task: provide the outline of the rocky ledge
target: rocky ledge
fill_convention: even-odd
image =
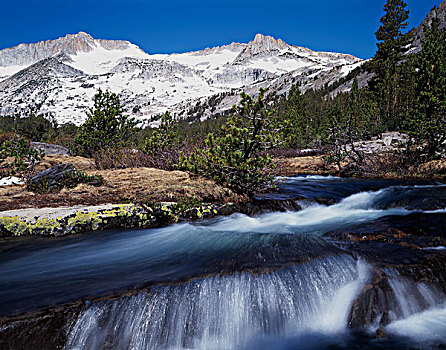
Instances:
[[[155,206],[151,206],[131,204],[111,204],[92,206],[79,206],[60,208],[24,209],[0,212],[0,237],[41,235],[46,236],[60,236],[78,233],[119,228],[145,228],[161,226],[178,221],[180,217],[175,209],[175,203],[163,203]],[[217,206],[209,205],[205,205],[194,208],[196,218],[218,214]]]
[[[143,204],[110,204],[91,206],[81,206],[50,208],[34,208],[14,210],[0,212],[0,238],[19,236],[63,236],[72,234],[122,228],[148,228],[159,227],[186,220],[191,221],[210,218],[220,215],[229,215],[237,212],[252,214],[268,211],[282,210],[300,210],[299,204],[292,200],[281,201],[271,200],[253,200],[253,201],[240,204],[231,203],[219,204],[205,204],[187,208],[181,207],[177,202],[166,202],[147,205]]]

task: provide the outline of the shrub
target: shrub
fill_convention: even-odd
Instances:
[[[34,149],[30,147],[30,142],[24,138],[14,134],[7,134],[9,137],[3,140],[0,136],[0,177],[11,176],[17,176],[23,179],[27,180],[33,175],[35,164],[41,160],[44,156],[43,152]]]
[[[120,169],[131,168],[146,167],[150,166],[150,162],[151,157],[144,153],[140,150],[131,148],[115,148],[114,147],[102,149],[94,154],[94,160],[96,168],[100,170],[111,169]]]
[[[143,149],[144,152],[147,156],[148,166],[166,170],[173,170],[176,165],[178,164],[180,151],[183,147],[187,147],[185,142],[180,144],[178,136],[178,124],[168,111],[162,117],[160,126],[152,131],[151,136],[146,139]]]
[[[271,186],[273,181],[272,170],[272,161],[269,154],[264,155],[260,154],[264,149],[269,149],[276,145],[280,129],[275,124],[275,118],[273,118],[273,112],[268,109],[264,99],[265,90],[261,88],[257,100],[242,92],[239,106],[234,107],[237,113],[228,119],[227,123],[222,126],[220,135],[209,134],[206,143],[206,148],[196,149],[188,156],[180,154],[179,167],[205,176],[214,179],[217,183],[224,184],[238,193],[252,195]]]

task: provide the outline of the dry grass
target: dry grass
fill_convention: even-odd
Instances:
[[[230,201],[237,202],[244,199],[236,195],[228,189],[216,184],[212,181],[180,171],[166,171],[150,168],[134,168],[111,170],[95,170],[94,165],[90,160],[82,157],[46,156],[45,161],[39,164],[38,170],[42,170],[46,167],[65,162],[71,162],[78,170],[83,171],[90,175],[101,175],[104,179],[104,186],[97,187],[81,184],[71,189],[63,189],[60,193],[42,194],[37,194],[27,191],[24,186],[18,186],[0,187],[0,211],[13,209],[67,206],[82,204],[87,205],[93,205],[109,203],[176,201],[186,198],[195,198],[203,202],[218,203]]]
[[[336,173],[338,169],[334,166],[326,166],[322,158],[324,156],[318,155],[320,156],[309,156],[289,158],[279,158],[274,160],[275,164],[277,165],[276,170],[277,174],[283,176],[287,175],[304,174],[321,175],[319,174]]]

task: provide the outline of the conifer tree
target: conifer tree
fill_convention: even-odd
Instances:
[[[385,15],[380,19],[381,24],[375,34],[377,41],[377,51],[374,57],[369,64],[369,69],[376,75],[370,83],[371,90],[375,92],[376,96],[379,100],[381,112],[382,122],[390,129],[398,128],[401,121],[401,116],[398,111],[399,95],[401,83],[401,78],[399,62],[403,60],[403,54],[408,48],[412,38],[407,34],[403,34],[403,30],[408,26],[409,10],[406,10],[407,4],[402,0],[387,0],[384,7]]]
[[[425,28],[425,38],[422,44],[422,50],[419,54],[416,60],[416,99],[412,110],[406,124],[409,135],[414,139],[418,149],[421,149],[427,158],[431,159],[439,155],[444,156],[446,151],[446,54],[446,35],[445,30],[439,30],[439,20],[434,17],[430,28]]]
[[[179,163],[179,167],[205,176],[213,179],[218,183],[226,185],[238,193],[252,195],[256,192],[267,188],[272,184],[273,178],[270,172],[272,165],[272,160],[269,154],[261,153],[277,145],[281,128],[276,127],[275,118],[264,99],[265,90],[261,88],[257,99],[241,92],[241,100],[238,106],[234,106],[236,113],[228,119],[227,123],[222,126],[220,135],[209,134],[204,149],[197,149],[188,156],[181,154]]]
[[[403,53],[407,50],[406,46],[410,43],[409,37],[401,32],[408,26],[409,10],[406,10],[407,4],[402,0],[388,0],[384,7],[385,15],[380,19],[381,25],[375,33],[376,38],[378,41],[377,45],[378,49],[373,61],[373,65],[376,72],[380,72],[380,70],[386,68],[381,65],[387,61],[390,61],[394,67],[401,59]]]
[[[311,126],[312,118],[309,116],[306,97],[301,93],[300,89],[297,85],[293,85],[290,90],[285,100],[281,117],[285,120],[287,126],[285,131],[286,145],[289,148],[304,148],[310,143],[313,138],[313,131]]]
[[[154,129],[151,136],[146,139],[144,146],[144,151],[151,155],[155,155],[174,145],[174,144],[178,142],[178,124],[168,111],[164,114],[163,114],[159,128]]]
[[[129,138],[134,133],[137,122],[125,115],[118,95],[109,91],[102,92],[99,88],[94,98],[94,107],[87,112],[87,121],[80,127],[79,132],[75,140],[75,149],[78,154],[86,156],[91,156],[100,150],[110,147],[116,146]]]

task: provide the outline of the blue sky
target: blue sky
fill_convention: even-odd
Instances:
[[[385,0],[188,0],[131,0],[125,1],[109,0],[3,0],[0,12],[0,48],[11,47],[23,42],[27,43],[56,38],[66,34],[84,31],[96,38],[109,39],[123,39],[131,41],[150,53],[166,53],[191,51],[233,42],[247,42],[253,39],[256,33],[269,34],[290,44],[308,47],[312,49],[346,53],[350,53],[362,58],[369,58],[374,54],[376,47],[374,33],[378,27]],[[417,26],[433,6],[441,4],[441,0],[406,0],[410,12],[410,27]]]

